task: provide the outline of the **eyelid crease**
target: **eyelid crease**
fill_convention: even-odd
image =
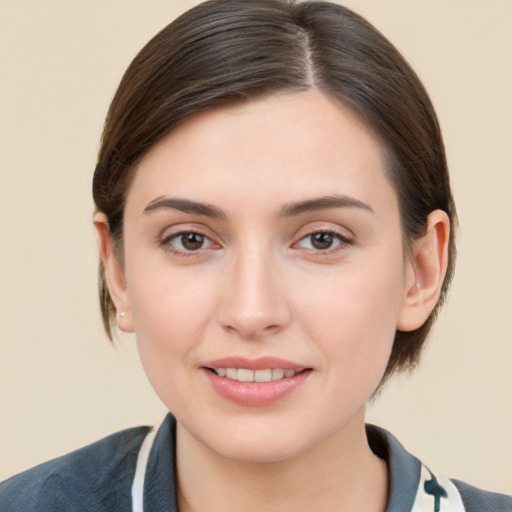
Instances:
[[[199,235],[210,240],[210,237],[205,233],[199,230],[191,229],[182,230],[184,229],[177,231],[176,231],[165,236],[157,238],[161,242],[168,242],[168,241],[183,235],[188,234],[194,234]]]
[[[347,242],[355,243],[358,237],[354,231],[345,225],[342,225],[335,221],[324,219],[323,220],[317,219],[303,224],[297,229],[295,231],[292,237],[293,239],[298,240],[316,233],[329,233],[341,238],[343,240]]]

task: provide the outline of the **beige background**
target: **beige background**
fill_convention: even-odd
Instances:
[[[132,338],[120,338],[117,350],[110,347],[102,331],[96,300],[96,246],[91,224],[90,184],[103,118],[120,76],[136,52],[153,34],[177,14],[198,2],[175,0],[0,0],[0,64],[1,68],[0,177],[0,479],[124,427],[158,422],[165,412],[148,385],[136,357]],[[405,445],[435,470],[491,489],[512,492],[512,88],[512,0],[353,0],[345,2],[371,20],[402,50],[424,80],[437,107],[445,135],[461,223],[458,269],[449,304],[442,315],[419,372],[395,381],[369,413],[369,419],[392,430]]]

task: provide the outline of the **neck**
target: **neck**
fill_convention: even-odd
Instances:
[[[177,429],[177,461],[178,503],[180,512],[240,511],[252,512],[268,511],[277,512],[293,510],[298,512],[314,510],[320,512],[340,511],[363,512],[382,512],[386,509],[388,482],[386,463],[374,455],[368,444],[364,427],[364,409],[358,418],[315,446],[286,460],[270,462],[254,462],[229,459],[211,450],[192,436],[178,422]]]

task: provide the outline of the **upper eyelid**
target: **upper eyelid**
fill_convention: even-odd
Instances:
[[[157,243],[165,243],[183,234],[190,233],[195,233],[206,238],[212,243],[217,245],[224,246],[225,242],[224,238],[204,225],[200,224],[190,223],[190,225],[184,225],[180,222],[179,224],[168,226],[163,229],[157,237]],[[354,242],[356,235],[352,230],[344,226],[338,226],[326,225],[325,222],[318,221],[310,223],[314,225],[303,225],[292,234],[291,239],[291,246],[302,240],[316,233],[329,233],[340,239],[343,242]]]
[[[348,239],[353,237],[343,233],[339,230],[328,228],[324,229],[320,228],[321,229],[316,229],[309,231],[304,235],[301,239],[314,234],[319,233],[331,234],[338,237],[345,239]]]
[[[169,234],[169,235],[157,238],[157,246],[163,248],[165,252],[171,253],[177,256],[184,257],[200,257],[204,252],[212,249],[212,246],[219,245],[213,241],[211,237],[201,232],[189,229],[187,230],[182,229]],[[202,247],[192,250],[182,249],[174,246],[172,242],[185,234],[188,234],[193,233],[201,236],[208,240],[209,244],[207,247]]]
[[[353,237],[349,236],[334,230],[325,230],[320,229],[314,230],[309,232],[304,235],[299,237],[293,244],[294,245],[315,234],[320,233],[333,235],[336,238],[342,243],[353,243]]]
[[[326,233],[330,233],[339,237],[346,240],[354,240],[356,237],[355,233],[350,229],[346,227],[334,226],[330,223],[330,225],[326,225],[326,223],[318,222],[303,226],[295,231],[293,238],[297,241],[301,240],[306,237],[318,232]]]
[[[219,246],[219,244],[212,239],[212,237],[202,232],[193,230],[181,230],[162,237],[159,240],[159,245],[169,245],[173,240],[178,239],[183,235],[193,233],[201,236],[208,241],[208,247],[201,247],[196,250],[181,251],[181,249],[177,249],[178,251],[183,252],[187,252],[192,253],[210,249],[213,246]]]
[[[195,233],[205,237],[213,241],[213,238],[220,238],[209,229],[202,225],[184,225],[182,223],[174,225],[168,226],[161,230],[158,236],[158,240],[169,239],[178,236],[185,233]]]
[[[211,239],[211,237],[207,234],[201,230],[195,229],[182,229],[166,234],[163,234],[159,237],[162,239],[166,239],[166,240],[175,238],[181,235],[191,233],[199,235],[209,239]],[[165,229],[164,232],[165,233]]]

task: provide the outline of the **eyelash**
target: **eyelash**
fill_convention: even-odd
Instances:
[[[299,241],[294,244],[295,245],[305,240],[311,240],[312,237],[319,234],[332,236],[338,243],[333,247],[329,247],[323,250],[319,249],[311,248],[307,250],[313,251],[317,255],[323,256],[327,256],[337,252],[341,250],[345,247],[354,244],[354,240],[334,230],[323,229],[319,229],[313,231],[302,237]]]
[[[185,235],[195,235],[199,236],[208,241],[212,244],[213,243],[209,237],[205,234],[200,231],[196,230],[183,230],[169,235],[158,241],[158,245],[164,248],[165,251],[178,256],[190,257],[197,256],[199,252],[203,247],[196,250],[183,251],[175,248],[170,243],[174,240],[184,236]]]
[[[177,249],[171,245],[171,241],[178,239],[186,235],[196,235],[201,237],[206,241],[213,244],[209,236],[202,232],[197,230],[183,230],[164,237],[158,241],[158,245],[164,248],[165,251],[177,256],[190,257],[197,256],[204,247],[200,247],[196,250],[191,250],[185,251]],[[353,240],[345,235],[333,230],[328,230],[318,229],[307,234],[301,238],[297,242],[293,244],[295,246],[301,242],[319,234],[332,236],[332,237],[339,242],[333,247],[329,247],[324,250],[312,248],[305,248],[319,255],[326,256],[343,249],[343,246],[353,245]]]

